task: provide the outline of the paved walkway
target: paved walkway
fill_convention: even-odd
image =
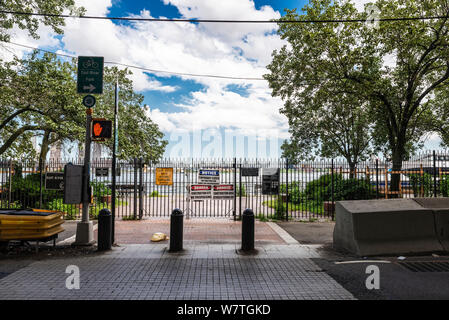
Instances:
[[[235,221],[228,219],[198,218],[184,219],[184,241],[187,243],[191,242],[216,243],[239,243],[241,240],[241,229],[242,231],[241,221]],[[151,236],[157,232],[162,232],[169,235],[170,231],[170,219],[164,218],[155,218],[139,221],[116,221],[115,227],[116,229],[116,242],[120,244],[146,244],[150,243]],[[255,245],[276,244],[285,244],[284,240],[267,223],[256,221],[255,226]]]
[[[129,299],[133,300],[156,299],[170,300],[183,299],[227,300],[238,299],[246,300],[331,299],[353,299],[352,295],[316,265],[310,258],[320,257],[315,250],[302,245],[266,245],[259,247],[257,255],[243,255],[238,252],[238,244],[214,244],[192,243],[185,247],[185,251],[181,253],[168,253],[166,244],[146,244],[123,245],[105,253],[99,253],[85,257],[58,258],[34,262],[0,279],[0,299]],[[77,265],[80,271],[80,290],[68,290],[65,285],[68,276],[65,272],[68,265]]]

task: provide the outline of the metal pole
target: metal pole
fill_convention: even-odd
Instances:
[[[239,169],[239,220],[243,219],[242,218],[242,174],[242,165],[240,162]]]
[[[89,221],[89,206],[91,201],[90,182],[89,184],[90,173],[91,139],[91,128],[92,114],[93,110],[89,107],[86,111],[86,125],[85,148],[83,177],[82,195],[83,194],[82,221],[77,224],[77,228],[75,245],[89,245],[93,244],[93,225],[91,221]]]
[[[119,91],[118,83],[117,79],[115,86],[115,96],[114,119],[114,136],[112,156],[112,197],[111,201],[112,201],[111,205],[112,221],[111,243],[114,244],[115,240],[115,228],[116,206],[116,153],[118,146],[118,118],[117,120],[118,112],[118,89]]]
[[[437,184],[436,167],[436,153],[434,149],[433,152],[433,167],[434,183],[434,197],[437,197]]]
[[[380,198],[379,197],[379,184],[378,180],[379,176],[379,172],[378,159],[376,159],[376,199]]]
[[[143,217],[143,196],[144,192],[143,177],[143,160],[141,157],[139,160],[139,219],[142,219]]]
[[[234,221],[236,221],[236,190],[237,184],[236,179],[237,181],[236,175],[237,167],[236,162],[236,158],[234,158],[234,166],[233,164],[234,170],[234,209],[233,211]]]
[[[334,220],[335,211],[335,207],[334,190],[334,160],[332,157],[331,166],[331,197],[332,203],[331,207],[332,213],[332,220]]]
[[[134,190],[133,205],[133,209],[134,213],[133,214],[135,220],[137,217],[137,184],[138,174],[137,170],[138,170],[137,162],[137,158],[134,158],[134,178],[133,176],[134,184]]]
[[[288,212],[289,206],[288,207],[289,200],[288,182],[288,173],[289,167],[288,158],[286,158],[286,221],[288,221]]]

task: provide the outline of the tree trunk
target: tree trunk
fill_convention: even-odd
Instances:
[[[45,167],[46,159],[49,149],[49,144],[50,132],[45,130],[41,146],[40,154],[39,159],[39,172],[43,172],[43,171]]]
[[[350,171],[349,174],[349,178],[351,179],[355,178],[356,164],[356,163],[352,161],[348,161]]]

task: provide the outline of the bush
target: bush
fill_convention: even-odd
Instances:
[[[245,187],[242,183],[242,196],[245,197],[247,196]],[[238,184],[236,187],[236,196],[239,197],[240,195],[240,189]]]
[[[50,202],[46,204],[46,209],[51,210],[60,211],[64,213],[64,218],[67,220],[75,220],[80,210],[73,205],[65,204],[64,205],[62,197],[58,199],[55,199]]]
[[[376,193],[374,188],[368,181],[364,179],[359,179],[351,178],[340,181],[335,187],[334,190],[334,201],[347,200],[367,200],[376,198]]]
[[[332,200],[332,174],[325,174],[317,179],[307,183],[306,187],[304,191],[304,196],[308,199],[314,200],[322,202]],[[338,174],[334,174],[333,178],[334,194],[338,185],[340,185],[343,180],[342,175]]]
[[[40,194],[41,193],[40,186],[40,173],[29,174],[23,177],[20,167],[16,167],[16,172],[12,178],[11,185],[11,195],[12,201],[17,203],[21,208],[31,207],[35,208],[39,206]],[[61,197],[62,193],[61,191],[51,190],[45,190],[45,183],[43,180],[42,185],[42,198],[44,202],[52,201],[53,199]]]
[[[276,200],[274,207],[275,214],[273,219],[282,220],[285,218],[286,209],[286,206],[284,202],[283,203],[282,198],[278,197]]]
[[[449,176],[443,176],[445,177],[440,180],[440,191],[442,196],[445,197],[449,197]]]
[[[423,173],[423,175],[417,174],[410,174],[409,178],[413,191],[415,197],[424,196],[422,197],[427,197],[432,196],[433,192],[433,179],[432,175],[427,173]],[[422,190],[424,192],[421,192],[421,188]]]
[[[105,183],[103,182],[97,182],[93,181],[89,184],[91,184],[93,191],[93,196],[98,203],[100,203],[104,202],[103,199],[103,197],[110,195],[112,195],[112,191],[110,187]]]

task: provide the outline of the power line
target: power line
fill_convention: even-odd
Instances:
[[[132,65],[115,62],[109,61],[105,61],[104,64],[111,64],[136,69],[153,73],[163,73],[181,76],[203,77],[214,78],[235,80],[239,80],[258,81],[265,80],[264,78],[242,77],[237,77],[217,75],[205,74],[197,74],[176,72],[170,71],[153,69]],[[59,53],[43,49],[17,43],[5,41],[0,41],[8,44],[12,44],[18,46],[43,52],[54,54],[60,56],[77,59],[77,57],[75,56]]]
[[[178,22],[201,23],[230,23],[249,24],[284,23],[341,23],[362,23],[366,22],[366,19],[336,19],[314,20],[279,20],[275,19],[271,20],[238,20],[202,19],[187,19],[155,18],[127,17],[116,17],[94,16],[69,15],[61,14],[36,13],[30,12],[10,11],[0,10],[0,14],[8,14],[29,16],[50,17],[65,18],[88,19],[104,20],[127,21],[154,22]],[[431,16],[427,17],[423,16],[417,17],[403,17],[381,18],[376,19],[376,21],[383,22],[406,21],[429,20],[449,19],[449,15],[444,16]]]

